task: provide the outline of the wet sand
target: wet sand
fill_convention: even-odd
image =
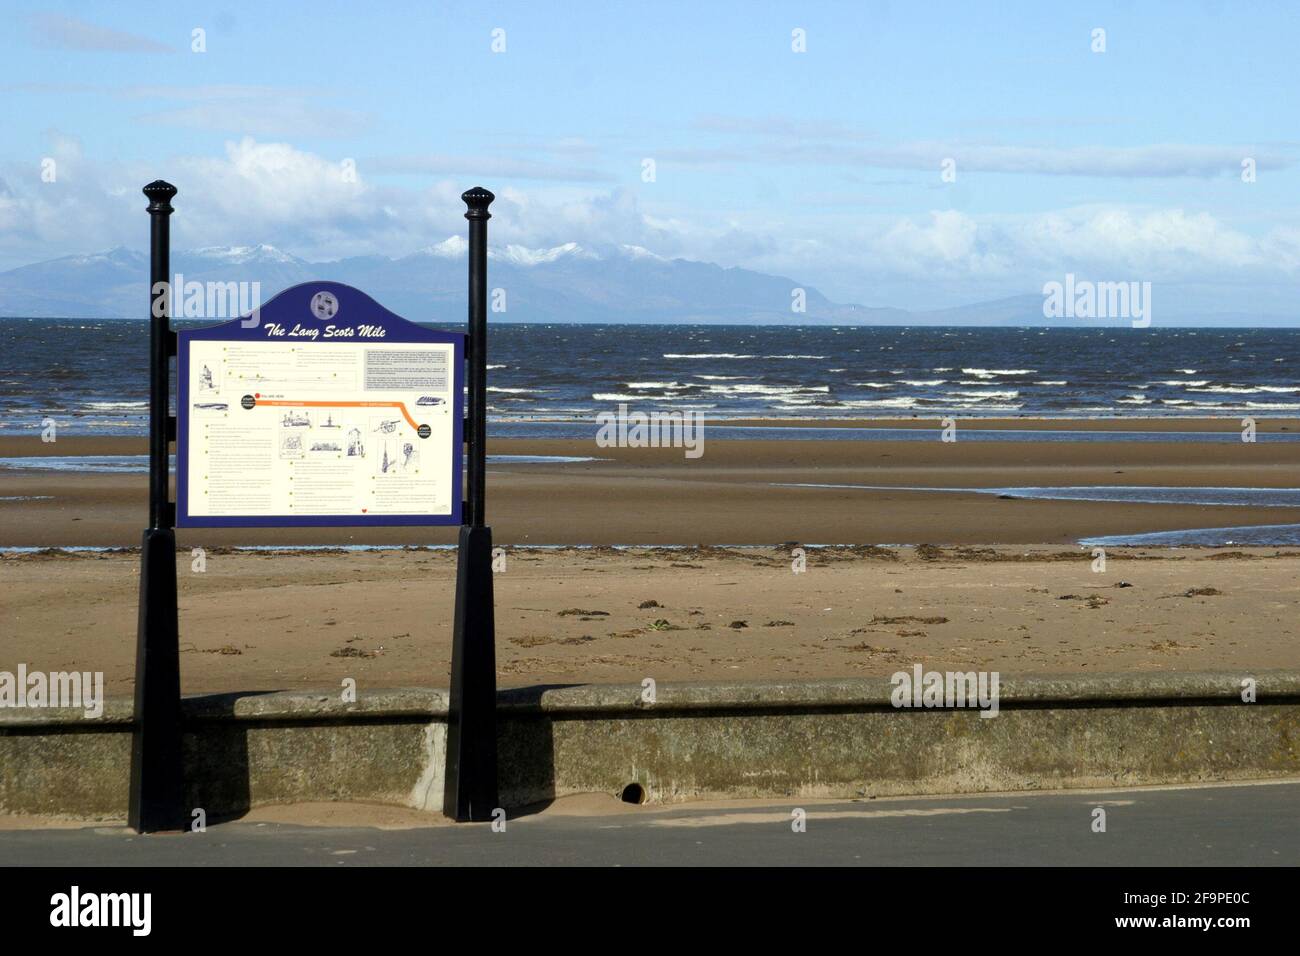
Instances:
[[[1300,442],[1032,442],[712,441],[706,441],[702,458],[688,460],[680,449],[601,449],[589,440],[499,440],[488,443],[491,454],[590,456],[603,460],[579,463],[491,464],[488,477],[488,517],[498,544],[770,544],[792,541],[832,544],[1071,544],[1085,537],[1206,527],[1287,523],[1300,520],[1294,508],[1027,500],[960,492],[933,493],[905,489],[1081,485],[1292,487],[1300,470]],[[86,474],[0,469],[0,497],[51,496],[44,500],[0,500],[0,546],[135,546],[145,522],[147,482],[145,474]],[[453,530],[433,529],[181,529],[177,540],[188,548],[247,544],[421,544],[454,542]],[[34,438],[0,438],[0,457],[144,453],[141,439],[67,438],[47,445]],[[878,485],[888,490],[785,487],[799,483]],[[1155,420],[1158,427],[1171,428],[1189,423]]]

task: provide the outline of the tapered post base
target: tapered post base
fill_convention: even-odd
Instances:
[[[145,530],[142,542],[134,716],[128,820],[130,827],[140,833],[184,829],[186,821],[182,756],[175,533],[167,527]]]
[[[489,821],[498,806],[495,647],[491,528],[464,526],[460,528],[450,701],[447,728],[447,757],[445,781],[444,813],[458,821]]]

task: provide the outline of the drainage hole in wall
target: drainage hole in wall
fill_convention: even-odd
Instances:
[[[622,802],[639,805],[644,804],[647,799],[647,793],[644,787],[638,783],[634,782],[629,784],[621,791],[621,798]]]

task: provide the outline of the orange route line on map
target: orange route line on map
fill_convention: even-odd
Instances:
[[[379,401],[374,402],[358,401],[326,401],[304,400],[299,401],[281,400],[255,399],[257,405],[276,406],[309,407],[383,407],[400,409],[407,422],[415,429],[420,428],[408,411],[404,402],[396,401],[385,402]]]

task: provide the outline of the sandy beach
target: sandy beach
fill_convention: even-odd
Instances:
[[[794,573],[789,549],[507,549],[505,570],[496,575],[498,668],[503,686],[594,682],[825,677],[892,673],[919,662],[931,669],[984,669],[1008,673],[1300,667],[1300,552],[1122,549],[1109,553],[1105,573],[1094,573],[1089,552],[1054,548],[808,549],[806,571]],[[453,551],[250,552],[213,549],[201,574],[179,555],[182,674],[185,692],[334,688],[347,676],[363,687],[447,684],[456,558]],[[110,692],[129,692],[133,673],[138,555],[127,553],[10,555],[0,560],[6,624],[0,668],[103,670]]]
[[[602,449],[577,441],[494,441],[491,454],[592,457],[600,461],[493,464],[489,470],[489,520],[506,555],[506,570],[496,575],[499,669],[503,685],[555,683],[887,674],[916,662],[939,669],[982,668],[1008,673],[1300,666],[1296,629],[1300,552],[1274,548],[1115,548],[1099,573],[1081,536],[1295,521],[1295,509],[1010,499],[958,490],[936,493],[901,489],[1055,485],[1290,487],[1300,464],[1300,443],[1124,442],[942,443],[936,442],[714,441],[696,461],[676,449]],[[344,676],[371,686],[446,684],[449,662],[454,556],[450,531],[397,529],[191,530],[179,531],[183,679],[186,692],[337,687]],[[138,555],[127,551],[6,553],[0,563],[5,609],[0,668],[104,670],[111,692],[129,692],[133,671]],[[144,522],[145,475],[0,469],[0,546],[135,548]],[[142,454],[138,439],[66,438],[47,446],[32,438],[0,438],[0,457]],[[1205,422],[1143,421],[1144,429],[1210,430]],[[418,550],[347,551],[337,545],[410,545]],[[877,484],[885,490],[793,487],[789,484]],[[326,550],[234,551],[247,546],[326,546]],[[795,574],[793,548],[806,544],[806,571]],[[192,570],[191,549],[204,548],[204,571]],[[1114,430],[1136,427],[1127,421],[1086,424]],[[1261,422],[1264,431],[1296,423]]]

